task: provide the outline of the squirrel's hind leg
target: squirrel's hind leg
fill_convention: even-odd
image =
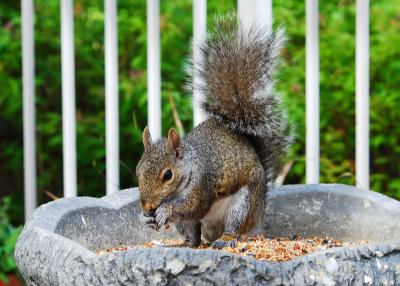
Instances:
[[[225,217],[224,230],[221,237],[213,242],[211,246],[215,248],[232,247],[236,247],[237,239],[239,235],[249,231],[261,220],[264,208],[264,197],[266,189],[264,170],[261,166],[259,168],[255,168],[249,177],[249,184],[242,187],[233,197],[228,207],[227,212]]]
[[[200,245],[201,241],[201,223],[199,222],[177,222],[176,221],[175,226],[179,233],[184,237],[185,241],[182,246],[189,247],[195,247]]]
[[[249,196],[250,194],[248,186],[243,186],[237,193],[233,195],[229,204],[226,210],[224,225],[222,236],[212,242],[211,247],[220,249],[224,247],[236,247],[237,243],[237,238],[243,225],[245,224],[250,208]]]

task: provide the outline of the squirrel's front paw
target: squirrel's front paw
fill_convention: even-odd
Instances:
[[[159,207],[158,207],[155,213],[155,221],[159,230],[163,225],[167,224],[172,214],[172,206],[161,206]]]
[[[158,230],[157,224],[155,218],[155,217],[145,213],[146,212],[142,212],[141,219],[142,223],[148,227],[153,229]]]

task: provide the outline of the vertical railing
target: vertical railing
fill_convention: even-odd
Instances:
[[[272,15],[272,0],[238,0],[237,5],[238,3],[238,17],[242,25],[249,28],[255,21],[259,25],[271,31],[272,29],[273,16]]]
[[[357,0],[356,3],[356,185],[361,188],[365,189],[369,189],[369,105],[369,0]]]
[[[198,62],[200,57],[200,52],[199,45],[204,41],[206,37],[207,25],[206,21],[207,19],[207,0],[193,0],[193,58],[194,62]],[[200,105],[202,93],[197,90],[193,92],[193,118],[194,126],[196,126],[206,119],[206,115],[202,109]],[[196,82],[200,79],[197,78],[192,79]]]
[[[64,194],[64,197],[75,197],[77,194],[77,180],[76,157],[76,122],[75,99],[75,64],[74,45],[73,0],[61,0],[61,43],[62,65],[62,109],[63,145]]]
[[[106,192],[109,194],[119,190],[119,109],[118,102],[118,66],[117,13],[117,4],[116,0],[105,0],[105,66],[106,112]]]
[[[156,139],[161,137],[161,74],[160,59],[161,61],[160,52],[160,13],[159,0],[147,0],[147,77],[148,99],[148,125],[152,138]]]
[[[34,80],[35,76],[34,59],[34,23],[33,19],[34,15],[33,0],[21,0],[22,42],[22,66],[23,88],[23,133],[24,155],[24,200],[25,220],[30,216],[36,207],[37,197],[36,164],[36,144],[35,125],[36,121],[35,114],[35,85]]]
[[[318,0],[306,0],[306,184],[314,184],[319,183],[319,154],[320,150],[319,131],[319,122],[320,118],[319,109],[319,30],[318,26],[319,22],[318,5]]]

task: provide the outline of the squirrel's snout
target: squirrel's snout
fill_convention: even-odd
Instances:
[[[142,199],[140,201],[140,205],[144,213],[151,212],[153,212],[154,213],[157,207],[155,204],[152,204]]]

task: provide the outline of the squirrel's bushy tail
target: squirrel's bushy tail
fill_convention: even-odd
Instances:
[[[292,140],[287,124],[286,114],[281,107],[281,101],[279,96],[273,92],[274,74],[280,58],[280,49],[286,40],[284,30],[280,28],[271,33],[261,30],[256,24],[246,30],[241,26],[233,12],[225,16],[217,16],[212,29],[208,34],[207,38],[201,46],[199,60],[195,62],[192,57],[189,73],[192,80],[189,84],[192,90],[200,90],[204,98],[200,104],[206,112],[221,123],[236,131],[246,135],[254,145],[270,182],[278,175],[283,159]],[[195,82],[193,78],[199,78]]]

